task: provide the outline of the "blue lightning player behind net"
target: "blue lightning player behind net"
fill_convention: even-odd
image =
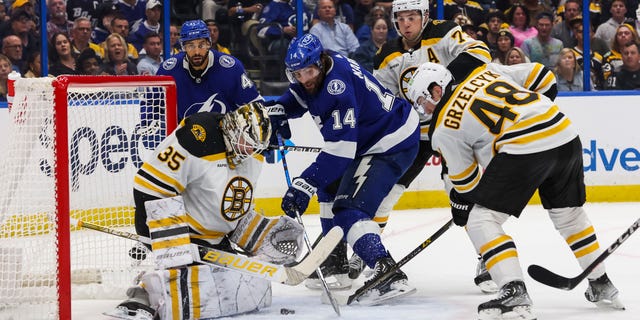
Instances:
[[[287,118],[298,118],[308,111],[317,124],[325,144],[315,161],[295,179],[282,200],[282,208],[290,217],[305,211],[312,195],[317,192],[320,203],[333,203],[331,210],[320,211],[323,233],[328,232],[336,224],[344,230],[347,241],[355,251],[377,275],[390,269],[395,263],[381,241],[379,225],[372,220],[383,198],[411,164],[418,151],[419,129],[419,116],[409,103],[402,99],[397,99],[368,72],[360,67],[356,62],[332,51],[324,51],[319,39],[315,35],[307,34],[291,41],[284,61],[291,84],[288,91],[278,98],[277,103],[283,106]],[[359,299],[360,304],[377,304],[385,300],[415,292],[407,283],[407,276],[399,270]],[[331,185],[338,185],[337,191],[332,191]]]
[[[180,41],[183,51],[164,61],[156,74],[161,75],[169,75],[173,77],[179,89],[177,99],[178,105],[177,114],[179,122],[188,115],[199,112],[213,112],[226,113],[251,102],[264,100],[258,92],[253,82],[248,76],[242,63],[234,57],[211,49],[210,34],[206,24],[201,20],[190,20],[183,23],[180,33]]]

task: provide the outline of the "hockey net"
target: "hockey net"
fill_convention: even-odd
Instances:
[[[10,100],[5,155],[0,162],[0,319],[71,319],[71,299],[90,298],[124,298],[126,290],[141,271],[153,269],[153,258],[150,253],[145,260],[132,259],[128,253],[136,242],[89,230],[80,230],[70,226],[69,217],[107,227],[134,232],[133,177],[145,158],[164,137],[175,128],[176,89],[172,78],[155,76],[63,76],[54,78],[19,79],[15,81],[15,96]]]

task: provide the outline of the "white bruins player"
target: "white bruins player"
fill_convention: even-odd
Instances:
[[[263,159],[259,152],[268,147],[271,130],[269,118],[261,103],[252,102],[224,115],[210,112],[196,113],[184,119],[173,133],[163,140],[148,160],[142,165],[134,179],[134,195],[136,207],[135,222],[136,230],[139,235],[151,238],[156,264],[169,267],[143,275],[140,284],[127,290],[129,299],[119,305],[112,316],[128,319],[195,319],[228,316],[260,309],[271,304],[271,286],[268,280],[249,276],[228,269],[182,262],[181,257],[168,249],[191,243],[226,251],[234,252],[230,243],[234,243],[256,258],[279,264],[294,262],[302,243],[302,226],[289,217],[267,218],[255,212],[253,208],[254,187],[261,170]],[[281,245],[293,245],[293,249],[281,250]]]
[[[386,42],[374,57],[374,69],[373,74],[377,80],[394,94],[408,100],[413,103],[406,95],[408,81],[417,67],[422,63],[427,62],[439,63],[452,68],[452,72],[461,78],[470,70],[477,66],[491,61],[490,51],[484,42],[470,38],[455,22],[444,20],[430,20],[429,15],[429,0],[394,0],[392,4],[392,20],[399,35],[396,39]],[[426,137],[429,121],[421,113],[421,140],[418,155],[411,166],[394,186],[381,204],[376,213],[375,219],[383,228],[386,223],[390,213],[404,191],[423,169],[433,152]],[[481,290],[496,291],[486,271],[479,271],[476,283],[482,283]],[[356,255],[349,260],[350,272],[350,277],[357,277],[363,265]],[[483,269],[479,264],[479,270]]]
[[[503,230],[502,225],[511,215],[518,218],[537,189],[555,227],[566,241],[583,269],[591,264],[601,253],[593,226],[582,207],[586,198],[583,171],[582,148],[580,140],[570,121],[549,98],[520,86],[502,73],[483,66],[477,68],[454,88],[452,74],[440,64],[426,63],[418,68],[410,82],[409,96],[428,113],[433,112],[434,123],[430,127],[429,135],[434,150],[441,155],[448,171],[444,176],[445,188],[449,192],[453,218],[457,225],[466,226],[468,235],[500,289],[497,298],[478,305],[479,319],[536,319],[531,309],[532,303],[526,289],[514,240]],[[607,277],[604,265],[600,264],[588,277],[589,283],[585,296],[589,301],[623,309],[618,297],[618,291]]]

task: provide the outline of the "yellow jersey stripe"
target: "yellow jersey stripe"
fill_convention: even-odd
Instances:
[[[568,118],[564,118],[559,124],[545,130],[537,131],[537,133],[531,135],[525,136],[519,137],[521,138],[513,139],[509,140],[498,143],[497,146],[499,149],[498,145],[502,146],[507,142],[510,144],[525,144],[551,136],[567,128],[571,123]]]
[[[176,193],[172,192],[168,192],[167,190],[157,187],[157,185],[153,184],[145,179],[143,179],[138,175],[137,174],[134,178],[134,184],[142,188],[142,189],[146,189],[151,190],[165,197],[173,197],[177,195]]]
[[[383,69],[389,62],[398,57],[402,55],[402,53],[396,51],[386,57],[385,58],[381,63],[379,67],[379,69]]]
[[[146,162],[142,165],[141,169],[142,169],[159,180],[169,185],[174,186],[174,187],[179,193],[183,193],[185,188],[184,186],[183,186],[176,180],[162,172],[152,166],[147,162]]]

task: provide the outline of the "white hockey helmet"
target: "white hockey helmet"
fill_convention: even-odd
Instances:
[[[422,16],[422,25],[420,35],[429,21],[429,0],[393,0],[392,5],[392,10],[391,14],[393,23],[396,30],[399,35],[401,35],[399,25],[397,19],[397,13],[405,11],[410,11],[414,10],[419,12]]]
[[[429,62],[427,62],[420,65],[413,74],[412,78],[409,80],[408,85],[409,85],[407,94],[409,99],[414,102],[415,107],[423,108],[418,104],[419,98],[423,97],[428,101],[434,104],[436,104],[429,90],[434,85],[439,85],[443,90],[443,95],[445,94],[449,84],[453,82],[453,77],[450,71],[440,64]]]
[[[253,155],[266,149],[269,145],[271,130],[270,121],[266,110],[261,102],[252,102],[242,106],[236,110],[225,114],[222,120],[221,125],[227,148],[228,159],[232,168]]]

